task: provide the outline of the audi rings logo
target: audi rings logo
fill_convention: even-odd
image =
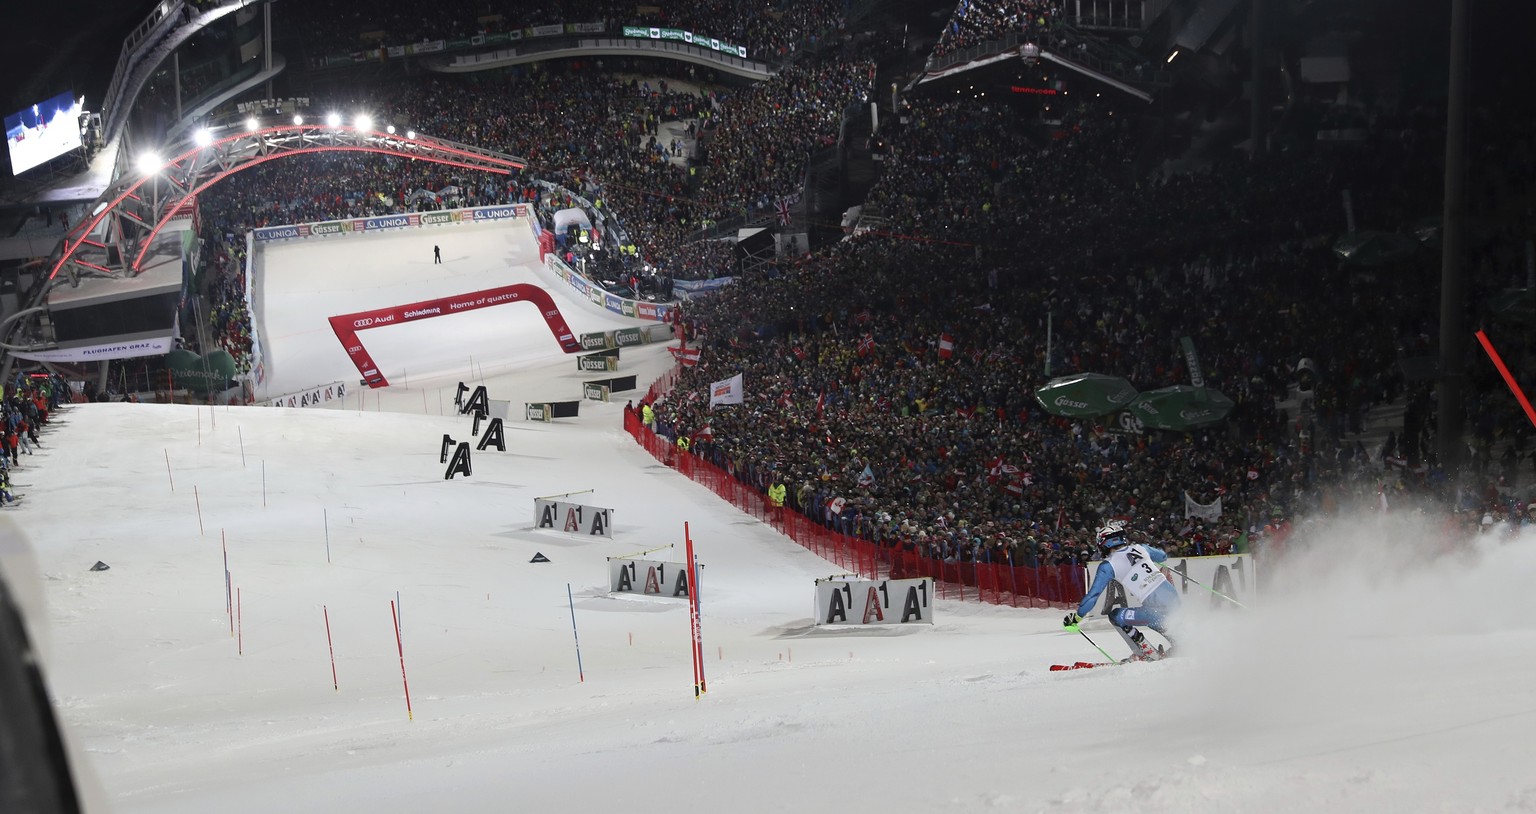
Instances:
[[[363,328],[375,325],[386,324],[393,322],[395,318],[393,314],[375,318],[367,317],[358,319],[353,322],[353,328]]]

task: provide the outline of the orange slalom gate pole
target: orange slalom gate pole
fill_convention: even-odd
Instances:
[[[704,667],[697,563],[688,523],[685,521],[685,539],[689,573],[689,594],[693,657],[695,666],[695,695],[696,699],[708,691],[704,671]]]
[[[324,616],[328,647],[333,677],[333,689],[339,691],[339,682],[337,679],[337,674],[334,656],[334,649],[328,617],[328,609],[324,604],[322,607]]]
[[[398,619],[395,602],[390,600],[392,622],[395,630],[403,683],[409,720],[414,721],[413,712],[409,692],[408,682],[403,654],[403,644],[401,639]]]

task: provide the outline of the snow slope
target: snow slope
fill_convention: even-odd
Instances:
[[[469,438],[470,419],[451,415],[454,384],[479,381],[467,362],[328,410],[97,404],[69,407],[16,476],[28,500],[8,514],[28,528],[44,583],[49,679],[60,712],[110,801],[93,809],[123,812],[509,812],[576,806],[632,812],[1071,811],[1199,812],[1536,811],[1529,730],[1536,721],[1536,625],[1521,606],[1536,565],[1536,541],[1479,539],[1466,551],[1444,554],[1413,515],[1346,518],[1320,529],[1317,551],[1272,578],[1261,608],[1187,620],[1182,657],[1155,664],[1051,674],[1050,663],[1097,658],[1083,638],[1060,631],[1060,613],[938,601],[935,626],[824,630],[810,623],[814,580],[839,570],[649,458],[619,430],[621,403],[583,403],[580,418],[548,424],[511,421],[506,452],[475,452],[473,477],[444,481],[440,437]],[[706,573],[702,598],[709,693],[694,700],[686,609],[679,601],[608,596],[605,558],[677,543],[653,556],[680,562],[683,523],[689,523]],[[582,376],[558,353],[526,362],[487,357],[489,395],[519,401],[577,397]],[[531,529],[533,497],[586,489],[582,501],[615,509],[612,541]],[[670,363],[662,347],[625,349],[623,371],[649,381]],[[390,603],[396,598],[413,714],[408,718]],[[224,544],[240,611],[233,636],[223,580]],[[1100,620],[1087,630],[1103,647],[1121,647]],[[429,346],[425,357],[448,359],[452,348]],[[578,674],[571,593],[585,681]]]

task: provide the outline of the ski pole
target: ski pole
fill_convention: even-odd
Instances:
[[[1068,628],[1077,632],[1094,647],[1097,651],[1101,653],[1107,661],[1113,663],[1119,661],[1105,651],[1084,632],[1077,625],[1073,625]]]
[[[1213,594],[1227,600],[1237,606],[1246,609],[1247,606],[1235,599],[1210,587],[1179,571],[1174,571],[1179,577],[1199,586]]]

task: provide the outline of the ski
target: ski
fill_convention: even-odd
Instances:
[[[1120,663],[1114,662],[1089,662],[1079,661],[1069,665],[1065,664],[1054,664],[1049,667],[1050,671],[1064,671],[1094,668],[1108,666],[1116,666]]]

